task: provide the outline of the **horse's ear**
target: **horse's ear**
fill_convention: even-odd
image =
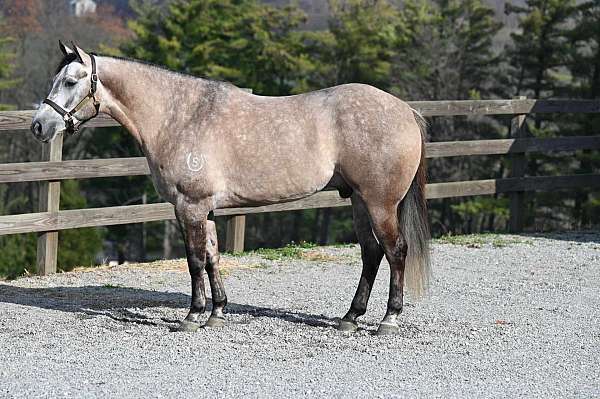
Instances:
[[[71,42],[72,48],[73,46],[73,51],[76,55],[78,59],[76,60],[82,64],[84,64],[84,62],[81,53],[83,52],[84,54],[83,50],[79,49],[75,43],[73,42]]]
[[[59,47],[64,56],[65,56],[69,54],[73,53],[73,50],[72,50],[65,45],[60,39],[59,41]]]

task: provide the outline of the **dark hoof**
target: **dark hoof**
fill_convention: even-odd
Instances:
[[[381,323],[378,328],[377,333],[377,335],[393,335],[398,334],[400,328],[396,325],[388,323]]]
[[[351,333],[356,332],[358,328],[357,323],[345,320],[340,320],[340,321],[338,325],[338,330],[344,332],[349,332]]]
[[[205,324],[205,327],[215,328],[216,327],[223,327],[225,324],[225,319],[221,317],[214,316],[210,316]]]
[[[198,323],[183,320],[174,331],[181,332],[194,332],[198,330],[200,326]]]

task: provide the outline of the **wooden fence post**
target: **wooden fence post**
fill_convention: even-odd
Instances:
[[[524,191],[510,192],[510,204],[509,209],[510,213],[509,224],[509,231],[512,233],[522,232],[524,226],[525,210]],[[514,154],[510,157],[511,161],[510,177],[523,177],[525,174],[527,164],[526,153]],[[510,133],[512,138],[524,138],[526,134],[525,129],[523,128],[526,117],[526,114],[518,114],[513,117],[511,121],[511,131]],[[521,100],[526,99],[526,96],[519,96],[514,98]]]
[[[227,218],[226,235],[226,243],[225,247],[227,252],[236,253],[244,252],[245,221],[245,215],[236,215]]]
[[[48,275],[57,271],[58,241],[58,231],[52,231],[39,234],[37,244],[37,270],[39,275]],[[56,212],[59,210],[60,192],[60,181],[49,181],[47,182],[40,182],[39,201],[39,212]],[[56,136],[52,142],[48,143],[42,144],[42,161],[62,161],[63,133]]]

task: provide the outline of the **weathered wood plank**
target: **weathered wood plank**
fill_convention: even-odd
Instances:
[[[417,110],[424,116],[446,116],[469,115],[489,115],[541,113],[596,113],[600,112],[600,101],[592,100],[544,100],[522,99],[517,99],[513,100],[469,100],[447,101],[418,101],[408,102],[410,106]]]
[[[31,124],[32,118],[36,111],[34,110],[21,110],[17,111],[0,111],[0,131],[8,131],[29,129]],[[120,124],[111,117],[105,114],[102,114],[86,123],[85,127],[105,127],[120,126]]]
[[[7,183],[29,181],[79,179],[103,177],[146,175],[150,174],[149,168],[145,157],[134,157],[132,158],[116,158],[102,159],[74,160],[58,162],[38,162],[16,163],[0,164],[0,183]]]
[[[113,225],[165,220],[175,218],[172,205],[167,203],[139,205],[35,213],[4,216],[0,216],[0,235],[70,229],[76,228]],[[428,184],[427,189],[427,198],[431,199],[462,196],[483,195],[516,191],[543,191],[587,187],[600,187],[600,174],[587,175],[553,176],[513,178]],[[215,216],[227,216],[257,213],[344,206],[350,205],[350,201],[339,197],[336,191],[325,191],[299,201],[258,207],[221,209],[215,211]]]
[[[558,176],[543,176],[495,179],[468,181],[437,183],[428,184],[426,195],[428,199],[436,199],[452,197],[456,197],[480,195],[489,195],[499,193],[508,193],[518,191],[546,191],[567,189],[590,188],[600,187],[600,174],[584,174],[580,175]]]
[[[408,101],[409,105],[419,111],[425,116],[481,115],[521,114],[532,113],[600,113],[600,101],[594,100],[537,100],[529,99],[527,100],[469,100],[447,101]],[[31,110],[23,111],[0,111],[0,131],[29,129],[32,117],[35,111]],[[86,126],[93,127],[99,127],[118,126],[119,124],[107,115],[101,114],[95,119],[90,121]]]
[[[37,241],[37,271],[39,275],[47,275],[56,272],[57,268],[58,252],[58,231],[46,231],[39,235]],[[53,213],[59,211],[60,195],[60,181],[41,182],[39,189],[39,208],[40,212],[48,212]],[[42,159],[55,162],[62,160],[63,135],[59,134],[51,143],[42,144]]]
[[[478,140],[447,142],[437,142],[427,143],[426,148],[426,158],[432,158],[462,156],[485,155],[497,155],[540,152],[563,151],[572,151],[588,149],[600,149],[600,136],[577,136],[573,137],[545,138],[493,139],[495,140]]]

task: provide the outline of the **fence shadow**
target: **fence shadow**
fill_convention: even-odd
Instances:
[[[129,287],[107,286],[94,286],[35,288],[21,287],[0,283],[0,305],[5,303],[66,312],[79,313],[90,317],[105,316],[120,322],[142,324],[158,326],[173,327],[179,320],[161,317],[154,318],[131,309],[143,309],[163,307],[182,310],[182,317],[190,302],[190,296],[177,292],[163,292]],[[262,317],[275,318],[294,323],[317,327],[332,327],[336,325],[337,319],[324,316],[286,310],[254,306],[245,304],[229,303],[226,309],[226,314],[247,315],[254,317]],[[207,311],[211,309],[210,298],[207,298]]]

